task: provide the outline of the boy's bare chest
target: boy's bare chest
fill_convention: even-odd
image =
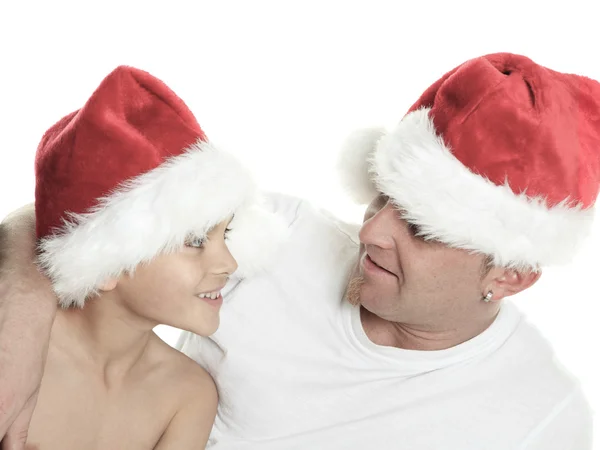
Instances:
[[[89,380],[84,374],[71,371],[65,368],[59,372],[56,367],[47,367],[30,430],[29,443],[39,446],[39,450],[82,450],[152,449],[157,443],[172,417],[176,408],[175,400],[169,393],[169,383],[159,384],[156,379],[149,377],[132,380],[117,388],[107,390],[101,382]]]

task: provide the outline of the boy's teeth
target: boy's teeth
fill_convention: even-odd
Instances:
[[[214,300],[220,296],[220,292],[210,292],[212,293],[208,293],[198,294],[199,298],[209,298]]]

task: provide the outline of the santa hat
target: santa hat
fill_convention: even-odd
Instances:
[[[393,130],[374,129],[356,133],[348,139],[341,160],[342,180],[357,201],[367,203],[379,192],[388,196],[398,207],[407,221],[417,226],[424,238],[491,256],[495,265],[520,269],[537,269],[542,266],[569,262],[590,230],[594,205],[600,186],[600,83],[585,77],[557,72],[541,66],[523,56],[501,53],[472,59],[452,70],[428,88]]]
[[[274,218],[261,211],[255,185],[246,170],[233,156],[218,149],[209,141],[191,112],[180,98],[162,82],[146,72],[122,65],[108,75],[82,108],[66,116],[46,132],[38,148],[35,163],[37,236],[40,240],[40,263],[49,275],[62,306],[82,305],[104,280],[132,271],[135,267],[161,253],[179,250],[191,233],[202,238],[212,227],[235,213],[232,229],[232,254],[237,259],[242,273],[250,267],[256,269],[269,253],[268,247],[276,245],[279,228]],[[240,251],[247,258],[239,260]]]

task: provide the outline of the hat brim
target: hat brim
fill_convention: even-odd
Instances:
[[[519,269],[537,269],[541,266],[563,264],[571,261],[584,240],[589,235],[594,215],[593,208],[585,209],[567,200],[550,207],[543,198],[527,196],[526,192],[514,193],[508,182],[498,185],[472,171],[460,162],[437,134],[427,107],[409,113],[390,133],[378,137],[373,143],[371,155],[366,158],[363,170],[369,173],[368,182],[372,183],[376,191],[388,195],[402,212],[404,219],[418,226],[423,239],[439,241],[451,247],[464,249],[491,256],[495,265]]]
[[[70,214],[62,228],[40,242],[39,262],[51,279],[61,306],[83,306],[86,299],[97,292],[97,287],[106,280],[133,271],[140,264],[149,261],[158,254],[180,250],[190,233],[202,236],[219,223],[236,213],[235,221],[248,222],[243,213],[256,209],[257,189],[249,173],[232,155],[217,149],[210,143],[199,140],[180,155],[171,158],[157,168],[128,181],[106,197],[99,200],[94,209],[83,214]],[[246,250],[247,255],[261,251],[259,242],[251,236],[244,236],[244,229],[236,229],[237,237],[256,248],[256,252]],[[240,269],[244,269],[245,261],[238,261]],[[261,223],[264,228],[268,228],[268,223]]]

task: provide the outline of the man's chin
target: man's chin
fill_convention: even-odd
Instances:
[[[354,275],[350,280],[346,289],[345,298],[351,305],[356,306],[360,304],[361,292],[363,284],[364,286],[365,281],[363,277],[358,275]]]

